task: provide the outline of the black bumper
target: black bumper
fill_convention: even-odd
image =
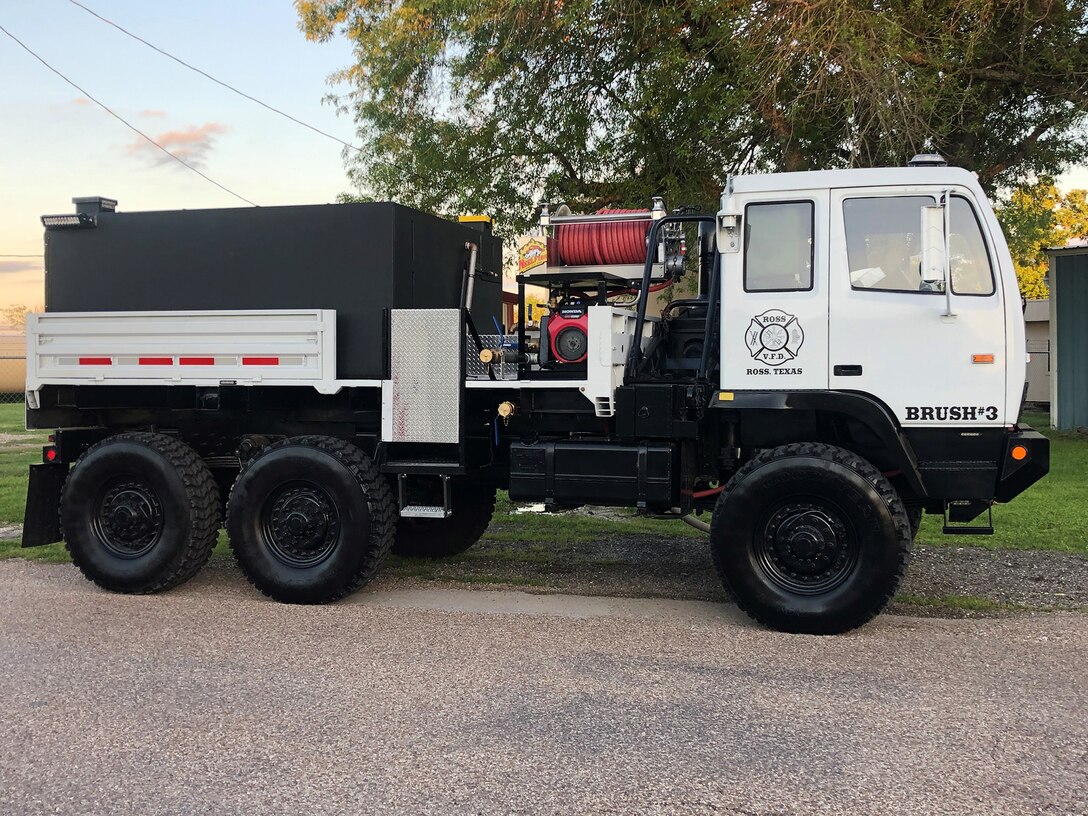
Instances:
[[[1009,502],[1049,472],[1050,446],[1047,438],[1027,425],[1020,424],[1006,437],[996,490],[995,499],[999,502]]]

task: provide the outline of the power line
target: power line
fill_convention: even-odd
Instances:
[[[137,128],[55,68],[5,28],[0,25],[0,32],[5,34],[44,66],[124,125],[160,150],[168,156],[222,190],[244,202],[253,206],[260,206],[219,183],[165,147]]]
[[[0,254],[0,258],[39,258],[44,257],[44,254]]]
[[[293,116],[213,76],[201,69],[151,43],[114,22],[102,16],[76,0],[68,0],[74,5],[82,9],[93,16],[166,57],[214,82],[219,85],[247,99],[316,133],[334,141],[347,148],[362,153],[362,149]]]

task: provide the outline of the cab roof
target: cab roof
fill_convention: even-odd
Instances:
[[[958,185],[980,190],[975,173],[962,168],[945,166],[921,166],[856,169],[844,169],[778,173],[738,175],[731,177],[727,186],[726,194],[843,188],[848,187],[919,186],[924,185]]]

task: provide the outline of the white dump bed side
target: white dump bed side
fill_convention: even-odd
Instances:
[[[308,385],[330,394],[349,383],[336,382],[336,310],[286,310],[48,313],[27,315],[27,400],[34,408],[38,390],[44,385],[56,384],[151,385]]]

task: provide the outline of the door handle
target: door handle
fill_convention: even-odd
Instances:
[[[833,368],[833,374],[836,376],[861,376],[863,372],[863,369],[862,365],[835,365]]]

